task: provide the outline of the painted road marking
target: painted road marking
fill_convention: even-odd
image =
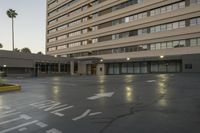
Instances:
[[[42,109],[44,111],[49,112],[60,117],[63,117],[64,115],[64,114],[60,112],[74,107],[73,105],[69,106],[68,104],[62,104],[58,102],[50,100],[45,100],[43,101],[42,101],[30,104],[30,106],[37,107],[35,108]]]
[[[0,116],[0,118],[3,118],[15,115],[22,113],[20,112],[15,112],[13,113],[7,114]]]
[[[35,121],[28,122],[14,127],[10,128],[0,131],[0,133],[6,133],[20,128],[23,127],[33,124],[38,122],[38,120],[33,120]]]
[[[65,110],[75,107],[73,105],[71,106],[67,106],[69,107],[59,109],[51,112],[52,113],[56,115],[61,117],[65,115],[63,114],[62,114],[59,112]]]
[[[36,125],[42,128],[44,128],[48,126],[48,125],[42,122],[38,122],[37,124],[36,122]]]
[[[77,117],[72,119],[74,121],[76,121],[85,117],[91,112],[91,109],[87,109],[89,110],[85,110],[87,111],[85,112],[81,115]]]
[[[156,82],[156,80],[147,80],[148,83]]]
[[[63,133],[57,129],[53,128],[54,129],[47,130],[46,133]]]
[[[8,109],[6,110],[12,109],[10,107],[6,106],[0,106],[0,109]]]
[[[114,94],[114,92],[110,92],[106,93],[103,93],[95,94],[95,96],[89,97],[86,99],[90,100],[94,100],[105,97],[112,97]]]
[[[27,115],[23,114],[21,115],[20,116],[20,117],[12,119],[6,121],[0,122],[0,125],[6,124],[12,122],[17,121],[23,119],[27,120],[31,119],[31,117]]]
[[[89,116],[93,116],[98,115],[103,113],[101,112],[96,112],[94,113],[90,113]]]
[[[17,111],[15,110],[11,110],[3,112],[2,113],[1,111],[0,116],[6,114],[11,113]]]
[[[1,122],[0,121],[0,126],[5,124],[9,124],[9,123],[18,121],[24,119],[24,120],[28,120],[32,119],[32,117],[28,115],[24,114],[22,114],[20,113],[22,112],[14,112],[17,110],[11,110],[11,108],[9,107],[4,107],[6,106],[2,107],[3,106],[0,107],[1,109],[5,109],[8,111],[1,112],[1,114],[0,118],[8,117],[10,116],[21,114],[21,115],[19,115],[19,117],[11,119]],[[22,132],[28,130],[28,128],[24,126],[27,126],[35,123],[35,125],[41,128],[44,128],[48,126],[48,125],[44,123],[37,120],[33,120],[33,121],[22,124],[14,127],[8,128],[4,130],[0,131],[0,133],[5,133],[10,132],[14,130],[19,130],[17,131]],[[62,114],[59,114],[59,111],[65,110],[67,108],[71,108],[74,106],[71,106],[67,107],[65,106],[69,106],[67,104],[63,105],[57,104],[54,106],[47,106],[50,108],[46,108],[45,112],[46,111],[52,111],[50,110],[56,111],[52,113],[58,113],[59,116],[60,115]],[[53,129],[47,131],[50,133],[62,133],[62,132],[58,130],[53,128]],[[58,110],[52,110],[54,109],[60,109]],[[64,107],[66,108],[60,108],[63,107]],[[61,106],[58,106],[59,105]]]
[[[102,114],[102,112],[98,112],[90,113],[91,111],[91,109],[87,109],[83,114],[79,116],[72,119],[74,121],[80,120],[81,119],[87,116],[93,116],[97,115]]]
[[[25,127],[18,129],[19,132],[22,132],[28,129]]]

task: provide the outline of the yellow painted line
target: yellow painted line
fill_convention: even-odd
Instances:
[[[7,85],[9,86],[4,86],[0,87],[0,92],[4,92],[13,91],[20,91],[21,90],[21,86],[19,85]]]

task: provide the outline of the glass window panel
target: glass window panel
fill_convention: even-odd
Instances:
[[[161,49],[166,49],[166,43],[161,43]]]
[[[126,17],[125,19],[125,23],[128,23],[130,21],[130,17]]]
[[[180,2],[179,4],[179,8],[185,8],[185,2]]]
[[[138,16],[136,15],[134,15],[134,20],[137,20],[138,18]]]
[[[151,44],[150,46],[150,50],[155,50],[156,49],[156,45],[155,44]]]
[[[190,46],[196,46],[197,44],[197,39],[190,39]]]
[[[167,6],[167,12],[173,11],[172,10],[172,5],[168,5],[170,6]]]
[[[198,18],[197,19],[197,24],[200,24],[200,17]]]
[[[142,35],[142,29],[139,29],[138,31],[138,35]]]
[[[173,25],[171,24],[167,24],[167,30],[172,30]]]
[[[131,16],[129,17],[130,21],[133,21],[135,19],[133,18],[135,17]]]
[[[185,21],[181,21],[180,23],[179,21],[179,26],[180,28],[185,27]]]
[[[173,41],[173,46],[174,48],[179,47],[179,41]]]
[[[162,7],[161,9],[161,13],[166,13],[167,11],[166,7]]]
[[[128,63],[128,73],[133,73],[133,63]]]
[[[151,33],[154,33],[155,31],[155,27],[151,27],[150,30]]]
[[[140,73],[140,64],[138,63],[134,63],[134,73]]]
[[[153,11],[150,11],[150,16],[154,16],[155,14],[155,10],[151,10]]]
[[[160,48],[160,43],[156,43],[156,50],[159,50]]]
[[[167,48],[173,48],[173,43],[171,42],[167,42]]]
[[[147,17],[147,12],[144,12],[143,14],[143,18]]]
[[[179,46],[181,47],[185,47],[186,45],[186,41],[185,40],[181,40]]]
[[[190,19],[190,26],[196,25],[197,24],[197,20],[195,19]]]
[[[122,73],[127,73],[127,63],[122,63]]]
[[[179,7],[179,3],[175,3],[177,4],[173,4],[173,10],[177,10]]]
[[[175,29],[179,28],[179,24],[180,23],[176,22],[174,23],[173,24],[173,29]]]
[[[138,19],[139,19],[143,18],[143,14],[141,13],[139,14],[138,15]]]
[[[156,32],[160,32],[161,28],[160,30],[160,26],[156,26]]]
[[[198,38],[198,45],[200,45],[200,38]]]
[[[155,15],[157,15],[161,13],[161,12],[160,8],[159,8],[155,10]]]
[[[167,27],[166,25],[161,25],[161,31],[166,31]]]

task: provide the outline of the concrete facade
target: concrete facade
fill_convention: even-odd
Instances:
[[[57,55],[63,57],[75,58],[77,60],[81,60],[77,62],[78,66],[77,74],[96,74],[100,75],[107,74],[121,74],[125,74],[142,73],[165,72],[200,72],[200,61],[199,57],[200,49],[200,0],[71,0],[47,0],[47,18],[46,51],[48,55]],[[91,62],[83,61],[82,59],[95,58],[100,59]]]

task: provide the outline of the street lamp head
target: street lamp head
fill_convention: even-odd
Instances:
[[[100,62],[103,62],[103,59],[101,59]]]
[[[7,67],[7,65],[3,65],[3,67]]]
[[[130,60],[129,56],[126,60],[129,61]]]

